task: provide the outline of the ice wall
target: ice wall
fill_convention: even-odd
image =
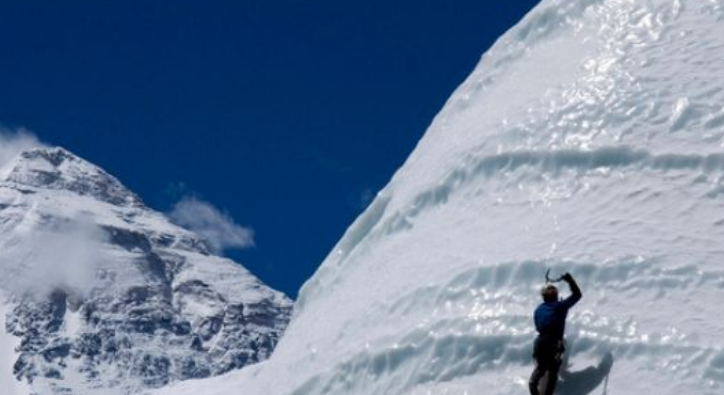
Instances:
[[[720,394],[724,388],[724,322],[719,302],[724,294],[724,94],[724,4],[718,0],[546,0],[497,42],[441,111],[414,152],[364,214],[350,228],[300,294],[293,322],[272,358],[262,366],[210,382],[198,382],[171,389],[171,393],[233,393],[303,395],[340,394],[524,394],[532,365],[530,356],[534,334],[531,317],[546,268],[574,273],[585,295],[569,317],[569,352],[558,394],[578,395],[605,392],[617,394]]]

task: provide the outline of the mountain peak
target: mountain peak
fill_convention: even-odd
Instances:
[[[275,347],[289,320],[292,304],[284,295],[268,287],[241,266],[230,260],[212,254],[198,235],[174,225],[162,214],[142,205],[140,199],[104,170],[59,147],[42,147],[21,152],[0,168],[0,290],[0,369],[0,380],[11,374],[17,384],[33,388],[17,394],[137,394],[175,381],[217,375],[267,359]]]
[[[0,177],[0,181],[17,184],[27,187],[49,190],[62,190],[75,193],[84,196],[90,196],[100,201],[121,206],[139,206],[143,204],[139,197],[126,188],[115,178],[97,166],[81,158],[61,147],[38,147],[21,152],[6,168]]]
[[[83,160],[69,151],[61,147],[38,147],[21,152],[18,156],[26,160],[35,160],[39,159],[47,161],[55,166],[58,166],[66,160],[76,161],[77,160]]]

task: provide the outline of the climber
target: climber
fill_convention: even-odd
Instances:
[[[546,274],[547,283],[541,290],[543,301],[536,309],[534,313],[534,320],[538,336],[535,341],[533,356],[537,364],[529,382],[530,395],[552,395],[555,389],[563,354],[565,350],[564,334],[565,328],[565,322],[569,309],[581,299],[582,294],[576,282],[569,273],[565,273],[558,281],[566,281],[573,295],[563,300],[559,300],[558,291]],[[539,391],[540,381],[548,373],[548,379],[544,381],[543,390]]]

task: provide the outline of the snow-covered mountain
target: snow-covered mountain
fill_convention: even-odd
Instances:
[[[150,209],[116,179],[97,167],[60,148],[38,148],[25,151],[0,169],[0,374],[3,395],[106,394],[135,394],[180,380],[212,376],[264,360],[270,355],[288,322],[292,304],[284,295],[269,288],[238,264],[213,254],[207,242],[195,234],[172,224],[165,216]]]
[[[532,311],[539,302],[538,290],[548,267],[556,273],[571,271],[582,286],[584,298],[568,318],[568,360],[557,394],[721,394],[724,390],[724,323],[720,302],[724,296],[724,5],[721,0],[544,0],[484,56],[478,67],[449,100],[408,160],[348,231],[301,292],[291,324],[271,359],[263,364],[214,379],[184,382],[159,393],[178,395],[236,394],[292,395],[523,394],[532,368]]]

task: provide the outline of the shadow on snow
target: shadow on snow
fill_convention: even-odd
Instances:
[[[603,395],[607,395],[608,377],[614,362],[613,356],[609,351],[596,366],[591,366],[580,371],[572,372],[565,368],[560,372],[560,380],[558,384],[556,393],[560,395],[586,395],[591,393],[604,382]]]

